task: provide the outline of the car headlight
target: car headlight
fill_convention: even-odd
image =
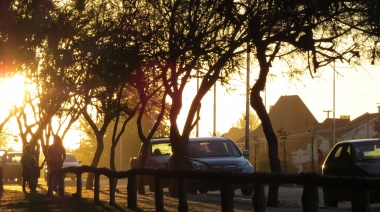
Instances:
[[[205,171],[209,168],[207,166],[202,163],[194,161],[191,162],[193,169],[193,170],[200,171]]]
[[[240,169],[242,169],[242,172],[245,173],[252,173],[254,171],[253,167],[248,160],[244,160],[237,164],[237,168]]]

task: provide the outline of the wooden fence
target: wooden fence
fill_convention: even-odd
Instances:
[[[155,188],[155,202],[156,210],[164,210],[164,201],[162,179],[176,179],[178,183],[179,194],[178,199],[178,211],[188,211],[186,189],[186,179],[196,179],[216,182],[217,181],[221,182],[221,205],[222,211],[233,211],[233,198],[234,200],[233,184],[239,184],[254,183],[254,192],[252,196],[252,203],[254,207],[254,211],[261,212],[266,210],[266,199],[264,189],[264,185],[270,183],[303,185],[302,203],[303,207],[303,211],[313,212],[318,210],[319,201],[318,192],[318,186],[322,186],[332,188],[352,188],[354,192],[354,199],[352,202],[352,211],[369,211],[369,202],[367,190],[375,187],[380,188],[380,178],[352,177],[340,177],[322,176],[316,173],[287,174],[281,173],[262,173],[258,172],[250,174],[235,173],[219,171],[217,172],[200,172],[189,170],[171,170],[140,168],[126,171],[116,172],[106,168],[96,168],[89,166],[83,166],[79,167],[69,167],[61,169],[50,174],[60,174],[70,172],[75,173],[77,177],[77,188],[76,192],[73,196],[77,198],[82,198],[82,174],[88,172],[93,172],[95,177],[94,184],[94,201],[99,203],[100,175],[108,176],[110,192],[109,204],[115,204],[115,179],[124,178],[128,178],[127,193],[127,203],[129,208],[137,208],[137,175],[147,175],[154,176],[156,185]],[[60,186],[59,193],[64,195],[64,186]]]

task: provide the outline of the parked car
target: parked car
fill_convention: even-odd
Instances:
[[[199,171],[209,171],[221,170],[239,173],[253,173],[254,169],[246,157],[249,155],[248,150],[241,152],[234,142],[228,138],[224,137],[199,137],[195,138],[190,138],[188,144],[186,157],[188,162],[187,167],[188,168]],[[189,180],[188,193],[195,193],[198,191],[201,193],[205,193],[209,190],[220,190],[220,184],[207,181],[199,181]],[[253,184],[246,184],[244,185],[235,185],[235,188],[240,188],[243,195],[251,195],[253,191]]]
[[[376,138],[371,139],[364,139],[344,141],[335,145],[329,153],[326,158],[322,168],[322,174],[328,176],[351,176],[380,177],[380,139]],[[341,201],[352,200],[353,194],[352,189],[334,189],[323,187],[325,205],[331,207],[337,207],[338,202]],[[380,202],[380,189],[374,189],[370,191],[370,203],[375,203]]]
[[[153,168],[168,169],[168,165],[169,157],[172,151],[171,146],[170,139],[168,138],[154,138],[156,139],[151,139],[149,145],[149,153],[147,157],[146,167],[151,168]],[[131,169],[138,168],[140,163],[140,157],[134,157],[130,159],[130,165]],[[144,183],[145,181],[145,185],[148,185],[150,191],[154,191],[154,178],[152,177],[146,177]],[[170,182],[166,179],[163,186],[165,187],[169,187]]]
[[[2,157],[3,177],[4,180],[16,180],[20,183],[22,178],[21,174],[22,168],[21,162],[21,158],[23,154],[22,152],[5,152]]]
[[[75,156],[74,154],[68,153],[66,154],[66,158],[63,164],[63,167],[72,167],[70,166],[79,167],[81,162],[82,161],[78,161]],[[44,169],[44,175],[45,181],[48,181],[48,171],[46,163],[45,162]],[[74,173],[66,173],[65,176],[65,178],[72,178],[70,179],[75,180],[76,176],[76,174]]]

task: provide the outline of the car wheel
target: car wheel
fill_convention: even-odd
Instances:
[[[325,206],[330,207],[337,207],[338,205],[338,201],[333,198],[333,194],[332,196],[331,193],[327,190],[329,189],[323,188],[324,200],[324,202]]]
[[[198,191],[203,194],[206,194],[208,190],[206,189],[208,188],[199,188]]]
[[[197,188],[195,187],[188,186],[187,191],[188,189],[187,193],[192,194],[197,194]]]
[[[148,180],[149,191],[151,192],[155,192],[155,185],[154,180],[153,180],[149,178],[145,180]]]
[[[244,196],[248,196],[252,195],[253,191],[253,185],[243,185],[241,189],[241,191]]]

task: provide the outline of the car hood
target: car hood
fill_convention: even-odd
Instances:
[[[75,162],[64,162],[63,165],[63,167],[72,167],[70,166],[78,167],[79,165],[79,163]]]
[[[211,169],[216,169],[214,170],[221,169],[235,169],[239,163],[241,163],[246,160],[245,158],[241,157],[206,157],[202,158],[189,158],[189,161],[194,161],[199,162],[204,164]]]
[[[380,161],[375,161],[373,162],[358,162],[356,163],[358,167],[364,171],[366,173],[371,176],[380,176]]]

